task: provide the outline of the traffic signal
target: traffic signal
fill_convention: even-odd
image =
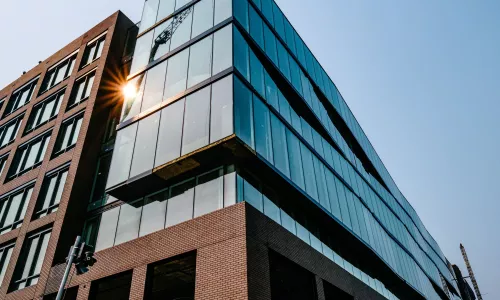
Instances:
[[[89,267],[95,265],[93,264],[97,261],[96,260],[93,256],[94,255],[93,248],[93,247],[84,243],[81,243],[78,250],[74,263],[75,263],[76,273],[79,275],[83,274],[87,272]]]

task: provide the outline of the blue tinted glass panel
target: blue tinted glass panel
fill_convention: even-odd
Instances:
[[[355,233],[359,236],[361,236],[360,230],[357,217],[356,212],[354,201],[357,201],[354,195],[348,190],[346,190],[346,196],[348,205],[349,213],[351,220],[352,228]]]
[[[338,196],[343,223],[349,228],[352,228],[349,212],[346,196],[346,189],[342,183],[337,179],[335,179]]]
[[[233,0],[233,12],[234,16],[239,23],[245,28],[248,33],[249,30],[248,9],[248,4],[247,0]]]
[[[301,150],[304,173],[306,191],[313,199],[318,200],[318,195],[317,188],[316,179],[314,171],[312,153],[305,145],[301,143]]]
[[[300,142],[296,136],[289,130],[287,128],[286,133],[286,137],[290,164],[290,168],[291,178],[294,183],[304,190],[305,190],[305,186],[303,169],[302,162],[300,147]]]
[[[289,56],[287,52],[281,43],[278,42],[277,45],[279,63],[279,67],[281,71],[290,82],[291,80],[290,70],[288,58]]]
[[[282,172],[285,176],[290,177],[290,173],[288,157],[287,148],[285,128],[284,124],[272,113],[271,118],[272,136],[273,146],[274,160],[276,168]]]
[[[274,26],[275,29],[278,33],[280,37],[284,40],[285,40],[285,32],[283,20],[284,18],[283,14],[279,8],[274,1],[273,2],[272,6],[273,6]]]
[[[274,23],[273,18],[273,7],[272,5],[274,1],[272,0],[261,0],[262,4],[262,6],[261,10],[264,15],[271,25],[275,24]]]
[[[265,51],[268,56],[277,67],[279,63],[278,60],[276,46],[276,39],[274,33],[273,34],[271,30],[265,23],[264,26],[264,33],[265,47]]]
[[[234,65],[237,70],[250,82],[250,77],[249,54],[249,48],[247,43],[239,31],[235,26],[234,28],[234,37],[233,35],[234,41]]]
[[[275,204],[265,196],[264,197],[264,212],[266,216],[267,216],[279,224],[281,223],[280,212],[280,210],[276,204]]]
[[[269,110],[265,104],[261,100],[254,96],[254,113],[255,135],[256,151],[272,164],[273,162],[272,144],[271,127],[270,115]]]
[[[286,39],[286,42],[288,46],[292,51],[292,53],[296,54],[294,33],[294,30],[288,20],[285,17],[284,22]]]
[[[252,37],[262,49],[265,49],[264,43],[263,28],[263,23],[261,18],[252,6],[250,6],[249,12],[250,34]]]
[[[234,86],[235,116],[235,132],[238,137],[243,140],[246,144],[252,148],[254,148],[253,118],[252,95],[251,91],[242,83],[239,79],[235,78]]]
[[[291,117],[290,112],[291,108],[289,103],[282,93],[278,89],[279,107],[279,111],[282,117],[290,124],[291,124]]]
[[[299,94],[303,95],[301,80],[301,78],[298,64],[296,62],[294,59],[290,59],[290,67],[292,82],[292,84],[299,93]]]
[[[325,173],[328,191],[330,202],[331,213],[338,219],[342,221],[342,217],[340,208],[339,199],[337,193],[336,184],[334,176],[329,170],[325,170]]]
[[[278,89],[276,85],[267,72],[264,70],[265,75],[266,95],[267,102],[272,106],[278,111],[279,111]]]
[[[291,116],[291,124],[296,131],[301,135],[302,135],[301,120],[297,113],[296,113],[292,108],[290,112]]]
[[[263,212],[263,203],[262,194],[254,187],[246,181],[244,181],[244,192],[243,201],[245,201],[252,205],[254,207],[261,212]]]
[[[315,172],[317,180],[317,183],[319,199],[320,204],[328,211],[331,212],[330,203],[327,187],[326,180],[324,173],[324,168],[322,163],[314,156],[313,155],[313,160]]]
[[[257,57],[255,55],[253,51],[250,51],[250,55],[251,77],[251,81],[252,85],[255,89],[261,96],[265,98],[266,96],[266,91],[264,79],[264,69],[261,63]]]

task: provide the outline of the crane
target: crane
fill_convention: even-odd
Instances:
[[[149,56],[148,64],[154,61],[157,53],[160,46],[166,44],[172,37],[175,32],[182,23],[189,15],[193,10],[193,5],[175,16],[173,18],[171,23],[155,38],[154,43]],[[127,102],[126,100],[123,116],[127,116],[131,109],[135,99],[135,97],[131,97]],[[143,72],[139,77],[133,87],[136,91],[140,88],[147,72]]]
[[[479,290],[479,288],[474,274],[471,266],[465,249],[463,245],[461,244],[460,243],[460,247],[469,275],[470,278],[475,292],[478,300],[482,300],[482,296]]]

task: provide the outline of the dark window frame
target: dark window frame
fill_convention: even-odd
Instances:
[[[42,187],[37,200],[35,207],[35,211],[33,215],[33,220],[41,218],[52,213],[57,212],[61,199],[56,200],[57,194],[62,182],[62,192],[64,192],[64,186],[66,183],[67,178],[67,174],[69,171],[69,165],[64,165],[66,166],[61,167],[56,170],[49,172],[45,177],[43,181]],[[47,194],[50,183],[54,177],[56,181],[50,196],[49,207],[40,209],[40,206],[44,204],[46,199],[49,195]],[[62,177],[66,172],[66,176],[63,183],[62,181]],[[62,199],[62,193],[61,196]]]
[[[39,78],[38,76],[37,76],[21,87],[15,90],[12,94],[7,104],[5,111],[3,115],[4,118],[9,115],[20,109],[29,103],[33,97]],[[25,101],[21,106],[19,103],[20,97],[28,90],[28,95]]]
[[[82,69],[91,64],[97,60],[102,56],[102,54],[106,40],[107,35],[107,31],[101,34],[88,43],[87,43],[82,60],[82,63],[80,69]],[[92,57],[90,57],[90,54],[92,54]]]
[[[5,210],[2,209],[3,213],[4,214],[0,214],[0,235],[11,231],[18,228],[22,225],[25,215],[20,216],[29,203],[32,193],[34,187],[34,183],[30,183],[23,187],[10,192],[5,196],[0,199],[1,204],[0,207],[3,208],[4,202],[7,206]],[[10,212],[11,207],[13,198],[22,194],[22,198],[20,203],[17,209],[15,220],[10,224],[3,224],[5,221],[5,219]]]
[[[74,144],[68,145],[63,145],[61,144],[64,138],[61,134],[66,132],[65,130],[71,125],[71,131],[68,138],[68,142],[72,141],[75,136],[75,134],[79,135],[81,128],[81,123],[79,129],[78,127],[78,132],[75,132],[76,125],[80,119],[83,124],[84,112],[82,111],[70,117],[62,122],[54,147],[52,158],[62,155],[64,153],[69,151],[75,147],[78,140],[76,140]],[[64,148],[57,149],[62,146]]]
[[[35,233],[28,235],[23,244],[21,252],[18,261],[22,263],[16,265],[15,271],[10,284],[9,291],[13,291],[18,290],[34,285],[36,283],[31,283],[31,281],[40,277],[40,273],[28,275],[27,277],[23,278],[15,279],[18,277],[22,277],[22,273],[26,266],[26,259],[30,253],[30,249],[28,246],[30,245],[30,241],[37,237],[39,238],[36,245],[35,249],[35,253],[32,260],[30,268],[28,273],[33,273],[40,255],[41,249],[43,242],[40,238],[48,234],[51,235],[52,231],[52,228],[47,228],[39,231]],[[29,282],[30,284],[20,288],[14,286],[25,282],[27,283]],[[45,258],[45,256],[42,260],[42,265]],[[49,240],[51,237],[49,235]]]
[[[84,102],[90,98],[90,94],[90,92],[88,93],[89,95],[85,96],[86,95],[89,88],[89,84],[90,78],[94,78],[92,80],[92,84],[90,87],[91,90],[95,82],[96,70],[95,68],[94,70],[90,71],[84,75],[78,78],[75,82],[67,108],[67,110],[68,110]],[[84,87],[82,93],[80,96],[81,98],[80,99],[76,99],[80,85],[83,81]]]
[[[78,50],[77,50],[64,58],[47,70],[40,89],[39,95],[42,95],[70,77],[73,71],[75,66],[78,53]],[[63,77],[60,81],[56,82],[59,73],[58,73],[61,69],[65,68]]]
[[[61,89],[46,98],[42,101],[38,103],[34,106],[30,115],[28,119],[24,134],[25,135],[48,123],[56,118],[60,109],[63,100],[64,96],[66,92],[66,89]],[[52,109],[51,115],[47,121],[41,122],[41,118],[48,103],[52,102],[50,101],[55,101],[55,105]],[[37,116],[37,112],[40,108],[42,112]],[[38,121],[32,120],[37,117]]]
[[[24,113],[20,115],[11,120],[0,127],[0,149],[4,148],[8,146],[14,142],[18,134],[22,124],[22,121],[24,117]],[[7,129],[14,124],[15,128],[15,129],[12,133],[11,131],[11,136],[9,141],[3,145],[2,145],[5,138],[5,134],[7,133]]]
[[[42,164],[45,156],[48,145],[50,141],[52,129],[50,129],[20,146],[17,149],[13,160],[9,168],[9,171],[7,175],[7,180],[11,180],[20,176],[21,176],[27,172],[36,168]],[[20,166],[25,164],[27,159],[30,155],[23,155],[20,157],[18,157],[18,153],[25,150],[29,152],[34,144],[38,143],[40,141],[42,142],[41,146],[38,150],[35,160],[36,162],[31,166],[20,170]],[[16,165],[16,173],[12,173],[14,165]],[[23,159],[17,162],[16,163],[16,159]],[[49,141],[46,140],[49,139]]]

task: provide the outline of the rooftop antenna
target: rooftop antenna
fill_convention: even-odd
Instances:
[[[469,274],[472,284],[478,300],[482,300],[482,296],[479,289],[476,279],[471,266],[465,249],[463,245],[461,244],[460,243],[460,248]]]

